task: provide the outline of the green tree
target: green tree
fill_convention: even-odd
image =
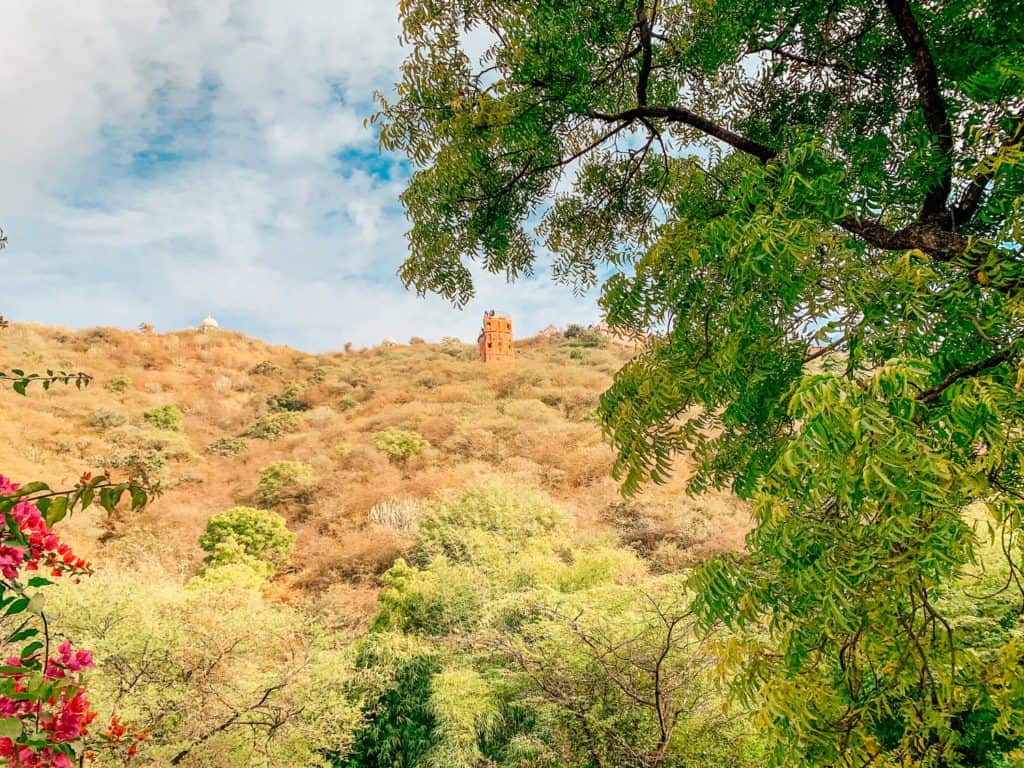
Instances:
[[[249,507],[236,507],[208,518],[204,533],[199,538],[200,547],[211,554],[207,557],[207,563],[213,566],[226,564],[248,557],[267,562],[276,567],[284,565],[290,556],[295,536],[287,527],[284,519],[277,513]]]
[[[745,561],[718,560],[699,571],[697,607],[708,624],[722,619],[736,632],[721,655],[732,668],[734,685],[773,735],[778,763],[895,763],[971,764],[968,723],[988,722],[1003,739],[1022,736],[1020,641],[962,632],[939,599],[960,586],[979,544],[964,511],[981,503],[1007,557],[1010,587],[1020,584],[1024,415],[1022,341],[1024,158],[1024,6],[1008,0],[923,3],[908,0],[764,3],[757,0],[529,0],[402,0],[403,40],[411,49],[394,99],[374,117],[384,148],[405,151],[416,168],[402,197],[410,222],[410,255],[399,273],[409,286],[465,303],[473,294],[469,260],[513,278],[530,272],[539,248],[553,252],[555,276],[579,289],[603,281],[602,304],[610,326],[646,342],[601,400],[603,422],[619,454],[614,470],[628,491],[669,476],[674,456],[687,451],[697,464],[693,487],[729,487],[753,501],[757,524]],[[465,31],[490,38],[478,62],[462,50]]]
[[[653,578],[634,553],[577,531],[566,516],[543,497],[492,486],[469,490],[434,507],[417,532],[412,565],[400,559],[382,578],[384,589],[369,634],[359,642],[355,697],[363,703],[363,721],[347,765],[470,768],[486,765],[504,768],[663,768],[693,765],[744,768],[763,764],[744,724],[734,718],[714,689],[710,663],[679,577]]]

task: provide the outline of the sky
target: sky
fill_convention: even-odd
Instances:
[[[210,314],[225,327],[310,351],[337,350],[347,341],[363,346],[394,338],[455,336],[474,341],[483,311],[493,308],[511,314],[517,336],[529,335],[548,325],[599,320],[595,295],[579,297],[551,280],[542,257],[536,276],[509,286],[501,276],[478,275],[476,298],[461,312],[439,297],[420,298],[403,287],[395,274],[406,253],[406,221],[398,199],[410,170],[401,156],[379,154],[375,135],[363,120],[374,111],[373,91],[391,92],[404,54],[398,40],[397,4],[383,0],[0,0],[4,47],[0,83],[0,222],[10,241],[0,255],[5,287],[0,312],[10,320],[83,327],[106,325],[133,328],[146,321],[162,331],[191,327]]]

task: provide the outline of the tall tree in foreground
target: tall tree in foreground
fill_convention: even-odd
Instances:
[[[735,631],[722,656],[733,666],[735,685],[774,736],[779,763],[978,765],[1004,759],[1024,727],[1024,648],[1018,602],[1003,601],[992,632],[971,631],[967,608],[981,535],[996,537],[1007,590],[1020,590],[1024,437],[1024,315],[1024,7],[1017,0],[766,2],[736,0],[401,0],[404,41],[410,48],[396,100],[374,117],[384,148],[405,151],[416,169],[402,198],[411,221],[410,254],[400,273],[409,286],[465,303],[473,293],[469,261],[513,278],[530,272],[539,251],[551,252],[556,276],[579,289],[603,281],[602,303],[610,324],[647,342],[601,400],[605,426],[619,453],[616,471],[627,491],[668,476],[674,455],[686,450],[698,463],[693,485],[730,486],[753,501],[757,523],[744,561],[717,560],[698,572],[699,610]],[[477,61],[464,52],[483,41],[488,47]]]

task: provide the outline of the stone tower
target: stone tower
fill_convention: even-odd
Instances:
[[[485,313],[480,334],[478,338],[478,343],[480,358],[484,363],[499,362],[506,362],[510,363],[514,361],[514,352],[512,342],[512,331],[510,317],[502,315],[498,315],[492,310]]]

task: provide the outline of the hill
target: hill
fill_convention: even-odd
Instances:
[[[19,323],[0,333],[0,361],[30,369],[82,370],[95,377],[88,389],[31,387],[27,397],[0,390],[0,471],[14,478],[70,484],[86,469],[124,474],[142,468],[160,481],[164,493],[139,517],[110,519],[92,510],[66,523],[64,535],[99,562],[154,563],[185,578],[195,573],[203,554],[196,542],[209,516],[236,505],[275,506],[298,536],[291,564],[274,584],[271,594],[286,601],[313,594],[336,603],[359,622],[372,612],[378,577],[410,544],[406,515],[415,515],[416,504],[496,476],[545,491],[573,513],[582,527],[613,532],[662,571],[689,565],[716,551],[738,548],[749,523],[745,507],[727,494],[685,495],[683,466],[677,481],[624,501],[609,474],[613,456],[590,414],[616,368],[628,358],[630,350],[591,338],[540,337],[518,342],[515,367],[485,366],[476,359],[475,347],[456,343],[392,345],[345,353],[308,354],[227,331],[154,334],[105,328],[77,331]],[[259,488],[262,470],[281,460],[308,465],[294,482],[274,474]],[[404,458],[388,446],[406,439],[423,450]],[[268,493],[268,483],[277,480],[281,493]]]

